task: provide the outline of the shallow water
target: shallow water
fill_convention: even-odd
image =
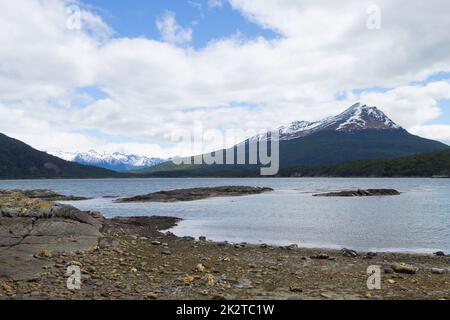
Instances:
[[[101,211],[106,217],[159,215],[180,217],[184,219],[172,232],[180,236],[205,236],[212,240],[221,241],[277,244],[284,245],[294,243],[307,247],[339,248],[346,247],[358,250],[418,252],[450,251],[450,179],[321,179],[290,178],[226,179],[210,178],[204,179],[116,179],[94,180],[38,180],[0,181],[0,189],[51,189],[67,195],[91,196],[96,199],[69,203],[81,209]],[[109,196],[128,196],[178,188],[218,186],[223,185],[243,185],[272,187],[276,192],[252,196],[228,198],[216,198],[192,202],[167,204],[159,203],[147,203],[115,204]],[[399,197],[333,198],[313,197],[312,193],[356,188],[393,188],[403,192]]]

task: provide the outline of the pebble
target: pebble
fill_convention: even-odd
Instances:
[[[159,246],[161,245],[161,242],[154,240],[156,241],[152,241],[152,245]]]
[[[291,292],[299,292],[299,293],[303,292],[303,289],[301,287],[295,286],[291,286],[290,289]]]
[[[81,268],[82,266],[82,264],[80,262],[76,261],[71,261],[67,263],[66,266],[66,267],[73,266],[77,266]]]
[[[149,293],[144,295],[144,299],[151,300],[155,300],[159,298],[159,296],[155,293]]]
[[[384,273],[387,274],[393,274],[394,272],[394,270],[390,267],[385,267],[384,269]]]
[[[41,251],[37,254],[38,259],[39,258],[51,258],[53,255],[49,250],[45,249]]]
[[[12,292],[12,288],[9,284],[5,283],[3,283],[2,285],[2,289],[6,292],[4,293],[11,294]]]
[[[342,252],[343,256],[350,257],[357,257],[358,255],[359,254],[355,251],[350,249],[345,248],[341,250],[343,251]]]
[[[119,244],[117,240],[111,239],[113,238],[104,237],[99,240],[99,244],[98,244],[101,249],[112,248],[114,249],[118,247]]]
[[[197,271],[202,273],[206,271],[206,269],[202,264],[198,264],[196,267],[196,269]]]
[[[319,253],[321,254],[314,255],[309,258],[314,259],[323,260],[327,260],[331,257],[330,256],[324,253]]]
[[[269,269],[274,271],[278,271],[280,269],[278,267],[274,266],[270,266]]]
[[[431,271],[432,274],[441,275],[445,274],[447,270],[438,268],[432,268]]]
[[[299,301],[303,300],[302,297],[298,296],[290,296],[286,299],[289,301]]]

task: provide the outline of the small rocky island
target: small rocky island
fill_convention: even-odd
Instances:
[[[38,189],[36,190],[16,190],[16,192],[22,193],[26,196],[32,199],[39,199],[49,201],[81,201],[93,199],[88,197],[74,196],[68,196],[57,193],[51,190],[42,189]]]
[[[212,242],[201,236],[198,240],[191,237],[178,237],[170,232],[162,232],[175,226],[181,220],[169,217],[120,217],[107,220],[98,213],[81,211],[73,207],[27,196],[38,194],[17,191],[0,191],[0,299],[52,299],[137,300],[174,299],[202,300],[207,299],[292,299],[450,299],[450,282],[449,257],[443,252],[438,252],[434,255],[414,255],[390,253],[359,252],[349,249],[338,250],[309,249],[293,244],[288,246],[254,245],[244,243]],[[381,266],[382,278],[382,290],[367,290],[368,266]],[[68,288],[68,267],[79,267],[81,274],[81,288],[75,291]]]
[[[273,189],[264,187],[234,186],[221,186],[223,187],[200,188],[182,189],[167,191],[162,191],[145,195],[142,195],[133,197],[117,199],[115,202],[119,203],[140,202],[162,202],[166,203],[177,202],[183,202],[200,200],[215,197],[231,197],[251,195],[259,194],[273,191]]]
[[[365,190],[347,190],[336,192],[324,193],[320,194],[316,194],[313,196],[320,197],[360,197],[383,196],[396,196],[402,194],[398,191],[393,189],[369,189]]]

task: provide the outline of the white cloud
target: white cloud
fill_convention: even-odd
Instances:
[[[357,100],[378,106],[401,125],[408,129],[423,126],[440,115],[439,99],[448,98],[449,84],[445,80],[425,85],[410,85],[414,81],[423,80],[437,71],[450,71],[450,21],[446,15],[450,10],[450,2],[413,0],[377,1],[382,11],[382,29],[375,31],[366,29],[367,7],[372,1],[319,1],[270,0],[260,1],[230,0],[231,5],[249,19],[280,34],[278,39],[233,37],[217,39],[198,49],[189,46],[192,39],[192,29],[179,26],[173,13],[167,12],[156,21],[163,41],[143,38],[110,37],[112,31],[98,15],[84,7],[82,30],[70,30],[66,28],[68,0],[17,0],[0,2],[0,125],[0,131],[19,138],[43,150],[58,149],[69,151],[126,147],[95,135],[80,132],[98,131],[103,134],[145,142],[128,147],[146,154],[148,149],[166,156],[184,153],[186,149],[177,151],[169,143],[170,133],[177,129],[190,129],[194,121],[202,121],[205,126],[215,128],[270,128],[299,119],[312,120],[337,113]],[[72,104],[78,87],[97,86],[110,96],[81,108]],[[393,88],[383,93],[365,91],[356,97],[351,94],[352,89],[374,87]],[[335,100],[338,92],[348,92],[348,100]]]
[[[177,23],[175,13],[170,11],[166,11],[163,15],[158,18],[156,22],[156,25],[161,34],[162,40],[166,42],[174,45],[185,44],[191,42],[192,38],[192,28],[184,28]]]
[[[441,115],[441,111],[438,105],[439,99],[450,99],[450,83],[446,81],[432,82],[426,85],[417,85],[401,86],[383,93],[365,92],[361,93],[358,99],[368,104],[382,106],[383,110],[388,114],[396,121],[406,128],[411,128],[418,124],[424,123],[437,118]]]
[[[448,144],[450,144],[450,125],[423,125],[419,126],[415,126],[410,129],[412,133],[421,136],[431,139],[435,140],[439,140],[444,142]]]
[[[208,0],[208,8],[212,9],[217,8],[221,8],[223,6],[223,2],[225,1],[222,0]]]

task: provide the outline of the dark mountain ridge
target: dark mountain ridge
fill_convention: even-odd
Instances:
[[[56,178],[100,178],[121,177],[122,175],[112,171],[90,166],[85,166],[63,160],[59,158],[50,155],[44,152],[39,151],[24,143],[0,133],[0,179],[33,179]]]

